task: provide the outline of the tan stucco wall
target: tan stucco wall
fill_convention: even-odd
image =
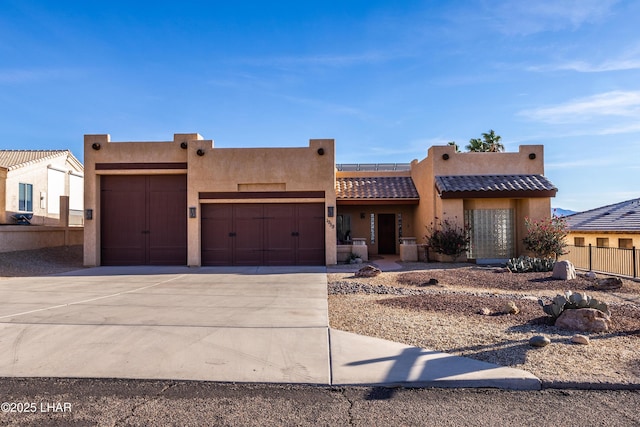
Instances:
[[[188,207],[197,207],[197,218],[190,218],[187,223],[188,253],[188,265],[200,266],[200,221],[201,203],[275,203],[282,202],[293,203],[318,202],[318,199],[262,199],[199,200],[200,192],[278,191],[325,191],[325,213],[327,206],[335,206],[335,154],[334,141],[330,139],[310,139],[308,147],[284,148],[215,148],[212,140],[204,140],[199,134],[175,134],[172,142],[111,142],[108,135],[85,135],[85,207],[99,213],[100,174],[137,174],[141,175],[179,173],[187,175],[187,200],[184,215],[188,215]],[[100,221],[99,215],[95,215],[93,221],[85,221],[85,265],[99,265],[100,243],[99,239]],[[95,170],[95,163],[187,163],[187,170]],[[336,264],[335,217],[325,219],[326,264]],[[94,143],[100,143],[99,151],[92,148]],[[187,150],[180,147],[182,142],[187,143]],[[319,154],[320,147],[324,150],[324,155]],[[197,155],[199,149],[203,155]]]
[[[583,237],[585,240],[584,245],[587,246],[590,244],[595,247],[597,244],[597,238],[609,238],[609,247],[613,248],[617,248],[619,239],[632,239],[633,245],[636,249],[640,249],[640,233],[624,232],[611,232],[609,231],[591,232],[569,231],[566,241],[568,245],[574,245],[574,237]]]
[[[10,225],[0,227],[0,252],[8,252],[37,249],[48,247],[57,247],[83,244],[83,227],[36,226]]]
[[[31,184],[33,188],[33,218],[30,222],[35,225],[58,225],[60,216],[48,212],[48,205],[50,201],[50,192],[48,186],[48,169],[51,168],[65,172],[65,187],[63,196],[70,196],[69,179],[69,173],[73,172],[82,175],[83,171],[82,167],[74,162],[69,160],[67,156],[60,156],[51,159],[47,159],[6,172],[6,177],[3,188],[5,189],[4,202],[4,212],[0,212],[0,222],[7,224],[13,224],[14,222],[11,216],[19,211],[19,183]],[[0,184],[4,181],[0,171]],[[41,205],[41,194],[44,198]],[[0,203],[3,198],[0,194]]]

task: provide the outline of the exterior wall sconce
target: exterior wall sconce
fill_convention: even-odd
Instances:
[[[197,155],[200,156],[204,156],[205,153],[204,150],[200,149],[199,148],[196,152]]]
[[[196,207],[189,207],[189,218],[196,218]]]
[[[528,157],[530,157],[528,158],[532,160],[536,159],[536,154],[534,153],[530,153]]]
[[[328,206],[327,209],[327,216],[330,217],[334,217],[334,206]]]
[[[92,146],[93,149],[97,151],[98,150],[100,150],[101,146],[101,144],[99,143],[93,143]]]
[[[188,147],[188,145],[186,141],[182,142],[181,141],[180,147],[183,149],[187,149]]]
[[[446,161],[447,160],[450,158],[449,154],[446,153],[442,155],[442,159]]]
[[[93,218],[93,209],[86,209],[85,212],[85,219],[88,220],[92,220]]]
[[[325,151],[324,152],[324,148],[318,148],[317,152],[320,156],[324,155]]]

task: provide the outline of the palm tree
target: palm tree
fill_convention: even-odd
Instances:
[[[487,133],[482,133],[482,139],[474,138],[469,140],[469,144],[465,147],[468,151],[473,152],[501,152],[505,150],[504,145],[500,142],[501,136],[495,134],[495,130],[491,130]]]
[[[482,140],[475,138],[469,140],[469,144],[465,147],[468,151],[473,152],[482,152],[486,151]]]
[[[495,152],[501,152],[505,150],[504,145],[500,142],[501,136],[495,134],[494,130],[491,129],[489,133],[482,133],[483,141],[483,145],[485,149],[482,151]]]
[[[456,153],[459,153],[460,152],[460,148],[459,147],[455,141],[451,141],[447,143],[449,144],[448,145],[454,146],[455,148]]]

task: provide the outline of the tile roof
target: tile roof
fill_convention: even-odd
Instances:
[[[569,229],[573,231],[631,231],[640,232],[640,198],[601,207],[587,211],[573,214],[565,217]]]
[[[418,199],[419,195],[411,177],[404,176],[398,177],[340,177],[336,178],[336,191],[337,199],[356,199],[360,200],[365,199]]]
[[[541,175],[460,175],[458,176],[436,176],[435,185],[442,198],[483,197],[553,197],[558,189],[545,177]]]
[[[69,150],[0,150],[0,166],[9,170],[17,169],[26,165],[34,162],[57,157],[61,155],[71,154]]]

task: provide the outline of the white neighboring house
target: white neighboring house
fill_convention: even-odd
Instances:
[[[82,225],[84,202],[84,168],[81,162],[75,158],[69,150],[0,150],[0,224],[16,224],[15,216],[22,214],[31,214],[30,224],[41,225],[59,225],[60,217],[60,196],[69,196],[70,225]]]

